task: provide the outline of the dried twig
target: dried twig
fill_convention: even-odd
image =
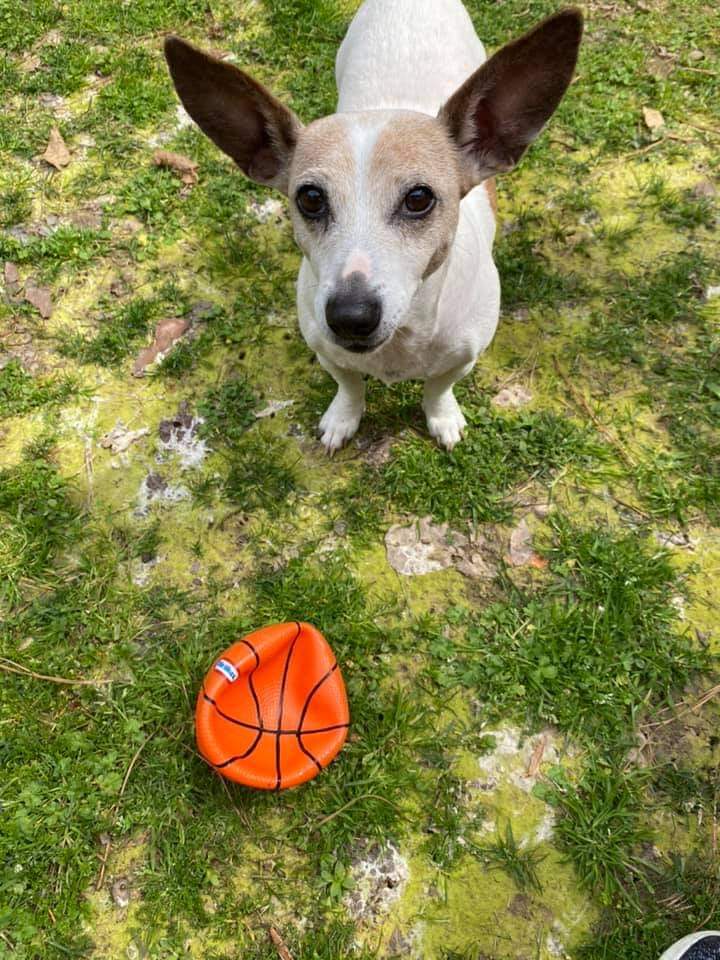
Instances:
[[[111,684],[117,681],[109,679],[105,680],[73,679],[55,676],[44,675],[31,670],[28,668],[4,657],[0,657],[0,670],[28,677],[33,679],[45,681],[61,685],[78,686],[98,686]]]
[[[713,128],[686,122],[684,124],[692,129],[718,137],[720,137],[720,129]]]
[[[354,798],[344,805],[332,813],[322,819],[315,825],[314,829],[319,829],[356,804],[365,800],[374,799],[387,804],[393,807],[397,810],[401,810],[396,803],[380,795],[370,794],[366,794]]]
[[[646,727],[650,728],[666,726],[675,722],[690,713],[695,713],[709,702],[720,694],[720,683],[705,693],[704,695],[691,706],[685,705],[685,709],[669,718],[661,721],[645,724]]]
[[[281,960],[293,960],[292,956],[289,951],[283,939],[275,927],[271,926],[269,929],[269,937],[276,949]]]

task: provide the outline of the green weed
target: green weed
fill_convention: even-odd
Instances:
[[[474,854],[491,869],[500,869],[510,877],[521,891],[532,891],[542,894],[543,888],[537,873],[537,868],[544,858],[536,849],[521,849],[515,838],[511,824],[508,820],[504,833],[499,832],[495,842],[481,845],[473,844],[471,848]]]
[[[50,407],[64,402],[76,393],[78,388],[74,378],[36,379],[26,373],[18,361],[13,360],[0,370],[0,418],[23,415],[41,407]]]

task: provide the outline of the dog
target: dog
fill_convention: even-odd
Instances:
[[[165,54],[178,95],[192,119],[252,179],[287,195],[296,240],[303,254],[297,288],[299,322],[304,339],[337,384],[337,394],[319,423],[320,440],[331,455],[357,432],[365,409],[365,382],[368,374],[387,384],[415,379],[424,381],[423,406],[430,434],[449,451],[461,440],[467,423],[453,393],[454,384],[468,375],[495,335],[500,313],[500,283],[493,258],[496,210],[494,177],[513,169],[557,108],[573,78],[583,30],[582,12],[572,7],[562,10],[488,58],[461,0],[366,0],[358,11],[339,50],[335,67],[339,97],[337,113],[306,125],[253,77],[175,37],[166,38]]]

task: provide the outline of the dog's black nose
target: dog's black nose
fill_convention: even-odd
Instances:
[[[382,305],[378,297],[367,290],[361,292],[352,289],[334,294],[328,301],[326,307],[326,318],[328,326],[339,338],[347,340],[366,340],[376,331],[380,324],[382,313]]]

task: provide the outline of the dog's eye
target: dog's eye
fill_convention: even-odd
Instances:
[[[327,198],[323,190],[317,187],[311,186],[304,186],[298,192],[296,198],[296,202],[299,209],[302,214],[309,219],[316,220],[322,219],[328,213],[328,205]]]
[[[414,218],[421,218],[429,214],[436,205],[436,198],[432,191],[428,187],[418,186],[409,191],[404,200],[403,205],[405,215]]]

